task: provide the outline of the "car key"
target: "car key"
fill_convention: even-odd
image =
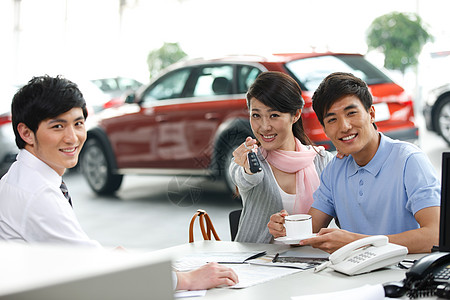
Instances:
[[[252,151],[250,151],[247,155],[248,160],[250,168],[250,171],[253,173],[257,173],[261,171],[262,169],[258,158],[257,157],[256,153]]]

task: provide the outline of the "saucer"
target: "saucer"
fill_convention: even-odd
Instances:
[[[317,236],[315,235],[317,234],[311,234],[311,235],[299,237],[289,237],[285,236],[276,238],[274,240],[281,243],[286,244],[299,244],[299,242],[305,239],[306,239]]]

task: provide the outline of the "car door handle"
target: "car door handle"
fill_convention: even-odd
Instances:
[[[205,115],[205,119],[210,120],[215,120],[219,119],[220,115],[219,113],[206,113]]]
[[[155,117],[155,121],[158,122],[167,122],[169,119],[167,115],[158,115]]]

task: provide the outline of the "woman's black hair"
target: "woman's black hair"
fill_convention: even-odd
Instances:
[[[270,108],[283,113],[289,113],[294,116],[298,110],[303,108],[304,102],[301,89],[297,82],[291,77],[285,73],[273,71],[270,71],[261,73],[250,87],[246,95],[248,109],[250,109],[250,101],[253,97]],[[294,136],[299,139],[302,144],[307,145],[312,145],[312,143],[308,136],[305,134],[302,122],[302,118],[300,117],[297,122],[293,124],[292,128]]]

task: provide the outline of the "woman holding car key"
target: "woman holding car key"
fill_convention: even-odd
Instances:
[[[304,103],[299,86],[295,80],[286,74],[279,72],[263,72],[256,79],[249,89],[246,96],[250,115],[250,122],[253,133],[256,139],[249,137],[232,153],[234,157],[229,170],[233,182],[237,187],[242,198],[243,206],[236,241],[242,242],[265,243],[272,242],[273,237],[269,232],[267,225],[271,215],[281,211],[284,215],[291,214],[307,213],[313,201],[312,195],[319,185],[319,176],[325,166],[332,159],[332,154],[326,151],[321,147],[313,147],[303,128],[301,114]]]

